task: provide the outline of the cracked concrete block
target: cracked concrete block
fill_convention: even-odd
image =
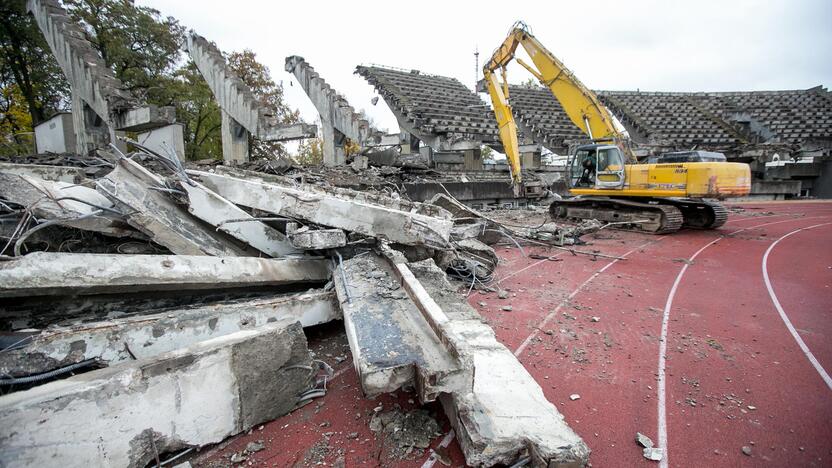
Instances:
[[[162,255],[83,254],[37,252],[0,263],[0,297],[19,297],[70,294],[79,295],[125,292],[232,288],[301,283],[323,283],[329,278],[329,260],[317,258],[272,259],[241,257],[223,257]]]
[[[364,391],[369,394],[394,390],[406,384],[415,384],[422,402],[438,396],[458,437],[468,466],[510,465],[528,453],[532,467],[581,467],[588,462],[589,450],[581,438],[568,426],[559,412],[545,397],[541,388],[512,353],[496,339],[493,331],[454,289],[443,272],[431,259],[407,265],[402,255],[390,249],[382,248],[383,257],[371,252],[345,261],[333,275],[356,368]]]
[[[249,251],[225,238],[212,227],[192,217],[185,208],[173,202],[165,192],[167,188],[163,180],[134,161],[122,157],[114,170],[105,177],[96,181],[97,189],[109,199],[118,210],[124,213],[128,223],[161,245],[180,255],[199,255],[232,256],[255,255],[255,251]]]
[[[199,171],[187,171],[207,187],[233,203],[282,216],[300,219],[317,224],[409,245],[447,246],[452,223],[446,219],[412,212],[406,212],[367,201],[358,197],[351,199],[343,195],[346,190],[328,192],[307,187],[296,187],[261,182]]]
[[[296,231],[288,235],[293,246],[299,249],[308,250],[321,250],[342,247],[346,245],[347,241],[346,235],[344,231],[339,229],[327,229],[323,230],[312,230]]]
[[[117,318],[63,327],[50,327],[30,337],[24,348],[7,350],[0,354],[0,374],[16,377],[46,372],[90,358],[97,358],[111,365],[133,359],[145,359],[199,342],[240,331],[253,329],[278,320],[297,320],[305,327],[325,323],[342,317],[333,291],[312,290],[306,293],[281,295],[264,298],[217,302],[197,307],[163,309],[156,312],[125,318]]]
[[[154,453],[163,453],[215,443],[285,414],[296,407],[301,393],[311,388],[316,373],[300,323],[286,320],[268,324],[255,330],[246,330],[205,341],[148,359],[126,362],[0,397],[0,458],[6,466],[53,466],[57,464],[67,468],[101,466],[143,467],[154,459]]]

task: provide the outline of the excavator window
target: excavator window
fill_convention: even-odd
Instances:
[[[595,149],[589,150],[578,150],[573,158],[570,170],[571,187],[590,187],[594,186],[597,167],[596,154]]]

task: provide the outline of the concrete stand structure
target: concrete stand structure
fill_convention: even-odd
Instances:
[[[27,9],[33,16],[70,85],[72,97],[72,122],[76,141],[74,151],[82,155],[99,147],[104,147],[109,143],[118,144],[117,131],[141,132],[170,125],[175,121],[174,107],[159,108],[141,103],[127,90],[84,36],[84,32],[67,14],[57,0],[27,0]]]
[[[149,359],[128,362],[0,397],[0,458],[6,466],[44,466],[83,467],[98,466],[143,467],[157,456],[191,446],[201,446],[217,442],[288,413],[300,402],[300,395],[314,384],[315,372],[300,322],[284,320],[262,326],[256,330],[244,330],[202,342]]]
[[[187,36],[187,51],[211,89],[221,110],[222,118],[222,135],[223,159],[230,164],[249,161],[249,136],[266,141],[283,141],[314,137],[316,133],[315,125],[301,124],[284,124],[279,121],[273,110],[267,108],[259,102],[245,83],[231,70],[221,52],[215,45],[199,35],[192,33]]]
[[[324,164],[328,166],[338,166],[346,164],[344,146],[348,139],[361,146],[375,146],[382,143],[383,133],[371,127],[368,121],[358,114],[353,107],[349,105],[345,98],[339,94],[324,81],[311,65],[306,62],[303,57],[295,56],[286,57],[285,66],[286,71],[294,74],[300,84],[316,108],[321,118],[323,146]]]

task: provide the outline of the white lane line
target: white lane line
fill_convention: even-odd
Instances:
[[[669,450],[667,444],[666,394],[666,357],[667,333],[671,308],[678,287],[691,262],[701,253],[709,247],[730,236],[748,230],[771,225],[817,218],[825,216],[805,217],[765,223],[748,227],[730,232],[709,242],[693,254],[683,266],[677,276],[669,293],[663,313],[660,341],[658,368],[657,401],[658,409],[658,447],[664,448],[664,455],[660,463],[660,468],[668,468]]]
[[[773,289],[769,276],[767,268],[767,263],[769,255],[778,244],[778,243],[792,235],[802,231],[832,224],[832,223],[823,223],[795,230],[784,235],[771,244],[764,254],[762,261],[762,270],[764,281],[770,297],[781,318],[789,331],[797,343],[812,365],[830,389],[832,390],[832,379],[826,371],[817,360],[794,327],[780,303]]]
[[[538,333],[540,329],[544,327],[550,320],[556,316],[559,311],[587,285],[610,267],[619,261],[619,258],[613,260],[597,271],[580,285],[566,298],[560,302],[556,308],[546,316],[543,320],[521,344],[514,352],[514,356],[519,356],[531,342]],[[662,240],[663,237],[645,243],[623,254],[620,258],[625,258],[636,251]]]
[[[451,430],[444,436],[438,447],[444,448],[448,447],[450,443],[453,439],[455,435],[455,431]],[[423,464],[421,468],[432,468],[438,459],[433,449],[431,449],[431,453],[429,457]]]
[[[508,274],[504,277],[496,281],[495,283],[498,284],[505,280],[531,268],[538,265],[546,262],[565,254],[565,252],[561,252],[559,253],[540,260],[514,272]]]

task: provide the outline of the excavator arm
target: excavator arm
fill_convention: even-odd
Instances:
[[[514,25],[503,43],[494,53],[483,69],[485,83],[493,104],[501,140],[509,163],[513,184],[518,185],[521,181],[521,168],[517,130],[509,100],[509,91],[506,76],[506,67],[514,57],[518,45],[522,45],[534,64],[534,68],[519,58],[515,59],[553,93],[572,122],[591,139],[622,141],[624,136],[615,128],[612,117],[593,92],[582,84],[568,69],[531,34],[524,23],[519,22]],[[628,148],[623,148],[628,158],[633,158]],[[498,69],[502,77],[502,83],[497,76]]]

